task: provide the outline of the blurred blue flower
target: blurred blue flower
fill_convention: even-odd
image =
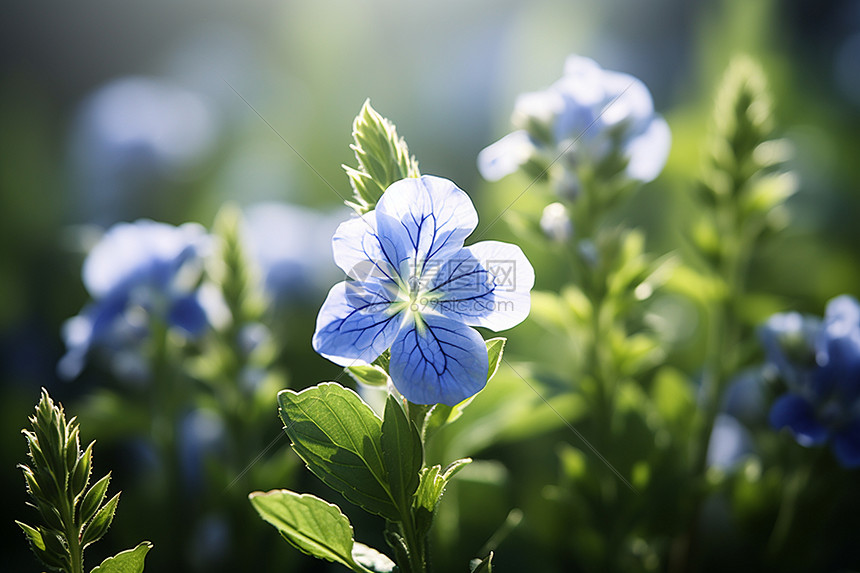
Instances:
[[[283,203],[265,202],[252,205],[244,209],[243,236],[248,246],[250,255],[260,269],[265,292],[276,308],[299,299],[306,299],[327,288],[336,278],[336,271],[330,261],[329,239],[342,219],[340,212],[335,216]]]
[[[546,206],[543,211],[540,221],[541,228],[547,237],[556,242],[563,243],[569,240],[573,234],[573,226],[566,208],[562,203],[555,202]]]
[[[528,316],[535,271],[518,246],[489,240],[463,248],[464,239],[477,227],[478,216],[467,194],[446,178],[425,176],[396,182],[386,189],[375,210],[340,224],[332,240],[335,263],[352,279],[333,286],[319,313],[312,344],[317,352],[343,367],[369,363],[391,348],[389,372],[396,389],[412,403],[454,405],[477,393],[487,383],[488,359],[484,342],[473,326],[481,326],[496,331],[513,327]]]
[[[63,329],[67,352],[58,365],[60,376],[72,379],[79,374],[90,351],[97,347],[110,351],[113,366],[117,373],[146,377],[146,361],[140,356],[139,345],[147,336],[153,318],[191,337],[201,334],[211,323],[199,287],[205,253],[209,244],[208,235],[200,225],[186,224],[178,227],[146,220],[140,220],[134,223],[120,223],[109,229],[88,255],[83,266],[83,283],[93,299],[80,314],[68,320]]]
[[[823,322],[791,314],[773,316],[763,330],[763,336],[769,357],[788,386],[788,392],[776,400],[770,411],[770,424],[777,429],[787,427],[801,445],[809,447],[829,442],[838,461],[845,467],[860,467],[860,304],[851,296],[841,296],[829,301]]]
[[[478,158],[478,167],[485,180],[496,181],[531,162],[541,170],[546,169],[563,196],[572,198],[578,194],[581,170],[586,169],[607,180],[621,174],[627,179],[644,182],[651,181],[660,173],[667,159],[672,136],[665,120],[654,112],[651,94],[641,81],[627,74],[604,70],[591,59],[571,55],[566,63],[563,77],[545,91],[522,94],[516,101],[512,121],[517,130],[481,151]]]
[[[179,423],[178,450],[183,479],[189,492],[200,491],[204,484],[204,478],[207,458],[216,455],[223,450],[226,434],[223,420],[217,412],[208,409],[198,408],[186,414]]]
[[[764,378],[761,367],[744,371],[731,380],[723,396],[722,410],[728,415],[747,425],[752,426],[760,425],[765,419],[768,405],[764,384]]]
[[[732,470],[742,461],[744,457],[752,453],[752,438],[746,427],[739,421],[731,415],[720,413],[715,419],[709,443],[707,454],[707,465],[726,471]]]
[[[70,151],[72,168],[78,194],[74,204],[87,221],[110,225],[127,215],[135,205],[142,206],[151,199],[153,188],[159,181],[187,178],[214,147],[219,130],[212,104],[198,94],[163,79],[131,76],[113,80],[95,91],[82,105],[72,131]]]
[[[759,331],[760,338],[764,347],[767,361],[777,369],[780,376],[790,388],[799,390],[810,376],[816,365],[815,358],[815,342],[821,330],[821,320],[816,317],[802,315],[796,312],[774,314]]]

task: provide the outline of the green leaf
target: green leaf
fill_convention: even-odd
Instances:
[[[57,553],[48,549],[45,541],[47,537],[52,537],[55,541],[59,542],[54,533],[46,531],[44,536],[40,530],[16,520],[15,521],[24,532],[30,547],[33,552],[42,563],[51,568],[56,569],[62,569],[67,567],[67,552],[64,547],[61,547],[61,552]]]
[[[396,565],[389,557],[373,548],[358,542],[355,542],[352,552],[352,556],[357,563],[367,568],[375,573],[390,573],[394,571]]]
[[[741,210],[747,214],[758,213],[765,213],[782,204],[798,190],[799,182],[795,172],[777,172],[757,177],[747,189],[741,199]]]
[[[109,472],[88,490],[83,499],[80,506],[80,519],[81,523],[88,523],[95,514],[104,499],[111,477],[111,473]]]
[[[384,463],[392,496],[397,502],[402,516],[408,516],[413,495],[419,484],[419,473],[423,465],[423,446],[417,430],[409,420],[395,397],[389,394],[385,408],[381,439]]]
[[[664,367],[656,375],[652,390],[652,400],[661,418],[674,431],[687,431],[691,420],[696,411],[696,402],[693,385],[680,371],[669,367]]]
[[[106,559],[98,566],[91,571],[91,573],[142,573],[144,569],[144,564],[146,555],[153,546],[151,542],[145,541],[140,543],[137,547],[121,552],[114,556]]]
[[[493,552],[490,552],[488,556],[484,559],[474,559],[469,563],[470,569],[470,573],[491,573],[492,569],[492,564]]]
[[[83,493],[88,483],[91,473],[92,451],[95,442],[92,441],[82,455],[77,459],[72,472],[69,485],[72,496],[75,500]]]
[[[464,458],[452,462],[443,472],[440,465],[422,468],[420,475],[420,482],[414,497],[414,506],[417,508],[423,508],[432,513],[439,501],[444,491],[445,487],[452,477],[464,467],[473,461],[469,458]]]
[[[489,382],[497,372],[502,359],[504,350],[506,343],[506,338],[502,337],[498,337],[486,341],[486,346],[488,354],[489,365],[487,381]]]
[[[309,388],[297,393],[291,390],[284,390],[278,394],[280,414],[295,451],[305,462],[308,468],[325,483],[365,510],[396,522],[401,517],[387,482],[387,475],[382,450],[382,422],[355,392],[329,381]]]
[[[38,530],[22,522],[15,520],[15,522],[23,531],[29,542],[36,548],[40,550],[45,550],[45,544],[41,534]]]
[[[343,165],[354,192],[354,201],[346,203],[360,213],[372,210],[387,187],[400,179],[420,176],[416,159],[411,156],[404,140],[398,136],[395,125],[375,111],[367,100],[354,121],[352,133],[354,142],[351,146],[358,164],[356,168]]]
[[[81,546],[85,547],[103,537],[111,525],[119,499],[121,493],[117,493],[114,497],[109,500],[95,515],[88,525],[84,529],[81,538]]]
[[[249,495],[249,499],[261,518],[275,527],[288,542],[307,555],[341,564],[361,573],[368,573],[368,569],[358,564],[353,557],[353,529],[348,519],[337,506],[309,494],[300,494],[287,490],[275,490],[267,492],[254,492]]]
[[[356,382],[370,386],[378,387],[387,385],[390,379],[386,371],[381,367],[374,365],[361,365],[348,367],[345,370]]]

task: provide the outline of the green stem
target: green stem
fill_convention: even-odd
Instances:
[[[69,573],[83,573],[83,548],[81,547],[80,538],[81,528],[78,524],[74,516],[74,505],[73,500],[68,499],[63,504],[62,510],[63,514],[63,521],[66,525],[65,535],[67,540],[70,559],[70,569]]]
[[[153,387],[150,401],[152,428],[152,439],[158,451],[163,470],[164,490],[157,502],[162,508],[162,516],[174,516],[162,523],[162,545],[165,555],[170,554],[172,559],[179,559],[182,535],[179,534],[187,527],[187,513],[181,505],[181,497],[178,490],[181,486],[181,478],[176,440],[177,418],[182,399],[178,391],[179,380],[172,368],[169,345],[169,330],[168,325],[153,318],[151,325],[152,352],[150,359]]]
[[[718,202],[715,215],[722,242],[721,258],[717,272],[725,287],[722,300],[712,308],[709,327],[708,348],[702,380],[701,398],[704,415],[695,443],[692,471],[693,479],[699,480],[699,486],[693,494],[694,503],[689,528],[689,535],[683,555],[681,571],[694,571],[699,539],[699,522],[702,506],[707,495],[702,480],[707,467],[707,454],[715,421],[720,411],[720,399],[730,376],[738,369],[740,360],[739,347],[742,336],[742,326],[738,318],[737,302],[744,295],[746,278],[751,252],[756,236],[750,229],[742,224],[734,196],[722,196]]]
[[[784,488],[781,502],[777,517],[767,545],[768,554],[773,557],[779,556],[789,540],[794,525],[797,509],[801,494],[809,482],[817,456],[813,456],[813,459],[803,464],[801,468],[795,471]]]
[[[614,244],[605,241],[615,239],[601,234],[601,225],[607,213],[607,204],[603,197],[612,190],[592,179],[583,180],[582,193],[571,206],[575,239],[571,242],[572,256],[577,262],[574,268],[577,272],[576,280],[591,305],[591,319],[589,325],[590,339],[583,371],[593,382],[596,402],[595,446],[611,460],[613,456],[612,424],[615,407],[615,397],[616,383],[612,358],[607,354],[613,319],[607,298],[607,269],[613,268]],[[601,521],[602,536],[607,540],[607,549],[604,553],[601,570],[610,570],[621,544],[616,519],[607,518]],[[617,484],[613,475],[610,479],[600,479],[600,491],[606,517],[616,513],[612,508],[617,502]],[[588,242],[596,249],[596,260],[590,260],[591,254],[581,247]]]
[[[428,573],[429,569],[427,561],[427,535],[423,536],[419,535],[414,525],[414,521],[411,514],[405,517],[401,524],[406,543],[409,551],[410,561],[411,573]]]

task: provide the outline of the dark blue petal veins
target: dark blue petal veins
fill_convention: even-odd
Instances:
[[[383,284],[373,281],[362,283],[356,281],[340,282],[332,288],[319,313],[315,334],[313,338],[313,347],[317,352],[341,366],[348,366],[371,362],[391,346],[402,322],[402,314],[392,307],[390,290]]]
[[[390,375],[395,386],[409,401],[419,404],[443,403],[452,406],[472,396],[482,389],[486,383],[488,364],[486,347],[482,338],[475,330],[457,321],[442,316],[430,314],[406,323],[391,347]]]

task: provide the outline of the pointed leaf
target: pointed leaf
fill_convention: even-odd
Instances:
[[[280,414],[294,449],[314,474],[353,503],[370,512],[394,521],[399,519],[399,513],[388,485],[381,444],[382,422],[356,393],[335,383],[323,383],[297,393],[291,390],[283,390],[278,396]]]
[[[22,522],[15,520],[15,522],[23,531],[28,540],[29,543],[39,550],[45,550],[45,544],[41,534],[38,530]]]
[[[489,365],[487,381],[489,382],[493,377],[497,371],[501,363],[506,342],[506,338],[502,337],[498,337],[486,341],[487,352],[488,352]]]
[[[425,468],[421,471],[419,486],[414,497],[414,505],[425,509],[430,512],[433,512],[443,493],[445,487],[452,477],[464,467],[473,461],[469,457],[452,462],[443,472],[440,465]]]
[[[411,156],[404,140],[398,136],[395,126],[372,108],[368,99],[354,121],[352,134],[354,142],[351,146],[358,164],[357,168],[343,166],[349,178],[354,191],[354,202],[350,203],[358,212],[363,213],[372,210],[387,187],[394,182],[407,177],[416,177],[420,175],[416,160]]]
[[[146,555],[153,546],[151,542],[145,541],[140,543],[137,547],[121,552],[114,556],[106,559],[98,566],[91,571],[91,573],[142,573],[144,569],[144,564]]]
[[[373,548],[361,543],[355,542],[352,552],[352,556],[357,563],[367,568],[375,573],[390,573],[394,571],[396,565],[389,557]]]
[[[81,456],[76,461],[71,476],[69,485],[72,496],[75,500],[82,494],[88,483],[91,471],[92,451],[95,442],[91,442]]]
[[[81,546],[85,547],[103,537],[111,525],[119,499],[120,493],[117,493],[114,497],[109,500],[95,515],[89,524],[84,528],[81,539]]]
[[[401,515],[408,515],[413,495],[419,484],[419,473],[423,465],[423,446],[417,430],[409,420],[395,397],[389,394],[385,407],[381,441],[388,482],[392,495],[400,507]]]
[[[110,472],[89,488],[82,501],[80,507],[80,522],[86,524],[95,514],[104,499],[111,477]]]
[[[464,458],[456,460],[447,466],[442,476],[446,484],[457,473],[473,461],[471,458]]]
[[[356,382],[370,386],[379,387],[387,386],[390,379],[385,370],[378,366],[374,365],[360,365],[346,368],[347,372]]]
[[[69,551],[64,538],[57,532],[42,527],[40,530],[42,540],[45,546],[45,554],[54,556],[58,559],[68,559]]]
[[[38,559],[44,564],[50,568],[58,570],[64,570],[68,568],[68,551],[56,534],[43,528],[35,529],[25,525],[20,522],[16,522],[21,526],[24,531],[31,549]]]
[[[491,573],[492,569],[492,564],[493,552],[490,552],[488,556],[484,559],[474,559],[469,563],[471,573]]]
[[[356,563],[352,555],[354,543],[352,526],[347,518],[336,505],[330,504],[310,494],[300,494],[287,490],[274,490],[267,492],[254,492],[249,495],[249,499],[261,518],[275,527],[288,542],[307,555],[341,564],[359,573],[368,573],[367,569]]]

